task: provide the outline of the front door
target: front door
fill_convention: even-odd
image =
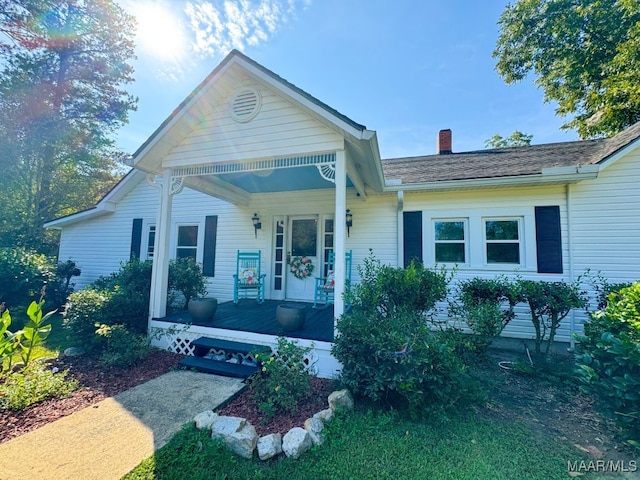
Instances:
[[[319,224],[317,214],[316,215],[302,216],[289,217],[288,224],[288,231],[286,281],[286,298],[292,300],[301,300],[312,301],[314,296],[315,281],[314,276],[321,273],[321,269],[319,252],[320,246],[318,241],[319,235]],[[309,271],[305,266],[307,261],[310,261],[314,268],[312,274],[305,276],[305,270]],[[296,272],[292,272],[292,264],[299,267]]]

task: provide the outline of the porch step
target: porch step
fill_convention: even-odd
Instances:
[[[203,357],[211,350],[222,350],[230,354],[238,354],[247,355],[250,353],[270,353],[271,349],[267,346],[231,341],[208,337],[199,337],[191,342],[191,344],[194,348],[194,355],[198,357]]]
[[[194,349],[194,356],[189,356],[180,361],[180,365],[188,368],[192,368],[203,372],[240,378],[247,378],[259,370],[259,364],[254,365],[252,359],[246,358],[253,353],[271,353],[271,349],[267,346],[231,341],[208,337],[200,337],[190,342]],[[212,349],[216,355],[207,356]]]
[[[244,364],[237,364],[224,361],[211,359],[203,357],[189,356],[180,361],[180,365],[184,367],[195,369],[202,372],[215,374],[225,376],[240,378],[246,378],[256,373],[259,369],[258,365],[253,366]]]

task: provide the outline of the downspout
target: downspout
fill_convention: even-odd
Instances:
[[[573,282],[575,278],[574,273],[572,239],[572,224],[571,191],[571,184],[566,184],[566,197],[567,219],[568,253],[569,257],[568,261],[570,281]],[[573,308],[570,313],[570,343],[569,352],[573,352],[575,349],[575,341],[574,337],[575,329],[575,312]]]
[[[399,190],[397,193],[397,267],[404,267],[404,240],[403,236],[404,226],[403,220],[404,198],[404,191]]]

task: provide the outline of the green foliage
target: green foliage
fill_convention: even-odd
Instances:
[[[305,362],[305,356],[313,349],[302,347],[284,337],[277,337],[276,353],[263,358],[263,354],[255,354],[256,360],[262,364],[262,372],[252,379],[250,387],[252,394],[263,412],[268,415],[273,415],[281,411],[292,412],[296,411],[299,402],[311,394],[311,388],[309,367]]]
[[[354,306],[355,308],[373,315],[389,318],[407,311],[423,315],[433,313],[437,303],[445,299],[447,294],[447,286],[451,278],[444,268],[438,269],[427,269],[420,263],[414,261],[406,268],[397,268],[382,264],[372,253],[368,258],[364,258],[362,266],[358,266],[361,281],[350,288],[346,296],[346,303]]]
[[[630,443],[638,445],[640,441],[640,282],[611,294],[605,309],[593,313],[584,327],[584,336],[579,337],[581,353],[576,356],[576,363],[584,389],[600,398],[606,411],[620,424],[626,429],[631,436]]]
[[[533,135],[528,134],[515,130],[510,136],[505,138],[498,134],[493,135],[492,137],[485,141],[485,148],[505,148],[525,146],[530,145]]]
[[[108,291],[90,288],[70,294],[63,320],[64,327],[70,331],[74,341],[88,349],[94,346],[95,334],[96,330],[100,324],[107,324],[110,317],[110,312],[107,307],[111,295]]]
[[[131,332],[141,334],[146,333],[148,317],[150,297],[152,262],[139,260],[134,258],[121,266],[120,270],[98,280],[94,282],[95,286],[107,295],[108,301],[104,307],[107,311],[103,313],[103,319],[96,323],[103,323],[109,325],[122,324]]]
[[[580,280],[571,283],[524,280],[520,279],[516,282],[523,298],[528,304],[531,318],[535,331],[535,353],[539,359],[547,356],[561,322],[573,308],[583,308],[586,304],[584,293],[580,291]],[[542,346],[547,342],[543,352]]]
[[[27,323],[19,333],[18,337],[19,341],[19,346],[22,351],[23,366],[27,366],[31,360],[34,348],[44,343],[51,331],[52,327],[50,323],[46,323],[56,312],[55,310],[49,312],[43,316],[42,309],[45,302],[44,297],[45,292],[43,288],[41,299],[37,302],[33,300],[27,309],[27,315],[29,319]]]
[[[40,0],[0,0],[0,149],[0,166],[3,172],[3,187],[0,191],[0,223],[4,241],[40,249],[53,240],[44,235],[42,227],[44,221],[89,207],[114,184],[114,172],[124,154],[116,149],[113,132],[127,122],[128,112],[135,108],[136,100],[121,87],[133,81],[133,67],[128,63],[134,56],[134,19],[112,0],[81,2],[66,0],[47,2]]]
[[[129,332],[123,325],[102,325],[97,329],[96,334],[103,339],[106,344],[102,350],[101,359],[102,363],[108,366],[113,366],[122,368],[131,366],[144,359],[151,353],[152,347],[150,346],[148,337]]]
[[[0,410],[21,410],[31,405],[50,398],[67,396],[77,388],[78,384],[76,380],[67,379],[68,370],[56,373],[41,362],[35,361],[20,371],[7,376],[4,383],[0,382]]]
[[[46,256],[24,248],[17,247],[15,248],[0,248],[0,285],[0,301],[11,301],[13,305],[26,306],[31,298],[39,294],[43,287],[53,279],[55,269],[54,265]]]
[[[578,0],[569,2],[564,0],[519,0],[506,6],[498,22],[501,32],[493,55],[497,60],[497,71],[509,84],[525,79],[532,72],[536,77],[535,84],[544,91],[545,101],[557,102],[556,113],[560,116],[575,115],[562,128],[576,129],[582,138],[614,134],[640,120],[640,5],[637,0]]]
[[[352,308],[338,320],[338,335],[333,344],[332,353],[342,364],[341,381],[355,393],[377,401],[384,400],[403,403],[415,414],[423,414],[438,408],[455,404],[468,393],[469,387],[461,351],[462,339],[459,332],[448,329],[433,331],[429,328],[435,324],[432,318],[437,302],[445,299],[449,280],[445,272],[428,270],[413,262],[406,270],[384,266],[371,255],[360,270],[362,282],[352,288],[349,298]]]
[[[173,297],[177,293],[181,294],[184,299],[184,309],[186,309],[190,299],[206,295],[206,290],[205,279],[201,266],[190,257],[171,260],[169,266],[169,283],[168,287],[170,299],[169,304],[173,303]]]
[[[9,310],[6,307],[4,302],[0,302],[0,373],[4,370],[6,361],[8,363],[7,368],[11,368],[11,360],[14,353],[18,347],[15,334],[8,330],[12,321]]]
[[[129,332],[140,335],[145,334],[147,330],[151,284],[152,262],[139,260],[135,258],[123,264],[118,271],[98,279],[91,288],[72,293],[69,298],[65,315],[65,325],[79,342],[90,345],[94,340],[96,329],[103,324],[108,326],[123,325]],[[191,260],[172,260],[170,264],[168,302],[177,291],[187,298],[205,293],[204,280],[200,266]]]
[[[476,277],[471,279],[460,281],[457,286],[455,298],[450,302],[449,312],[451,316],[462,318],[475,335],[473,339],[479,349],[483,351],[489,346],[495,337],[499,336],[504,329],[515,316],[514,308],[521,300],[521,295],[517,285],[505,277],[498,277],[490,279]]]

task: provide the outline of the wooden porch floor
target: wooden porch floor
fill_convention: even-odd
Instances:
[[[189,323],[200,326],[273,335],[283,335],[288,337],[321,341],[332,342],[334,330],[333,305],[323,309],[313,309],[311,303],[265,300],[263,304],[259,304],[253,299],[241,299],[237,306],[231,301],[219,304],[213,321],[208,323],[195,322],[187,311],[178,312],[157,320],[184,324]],[[306,304],[306,318],[304,326],[301,330],[290,332],[284,332],[276,320],[276,311],[278,306],[287,303]]]

